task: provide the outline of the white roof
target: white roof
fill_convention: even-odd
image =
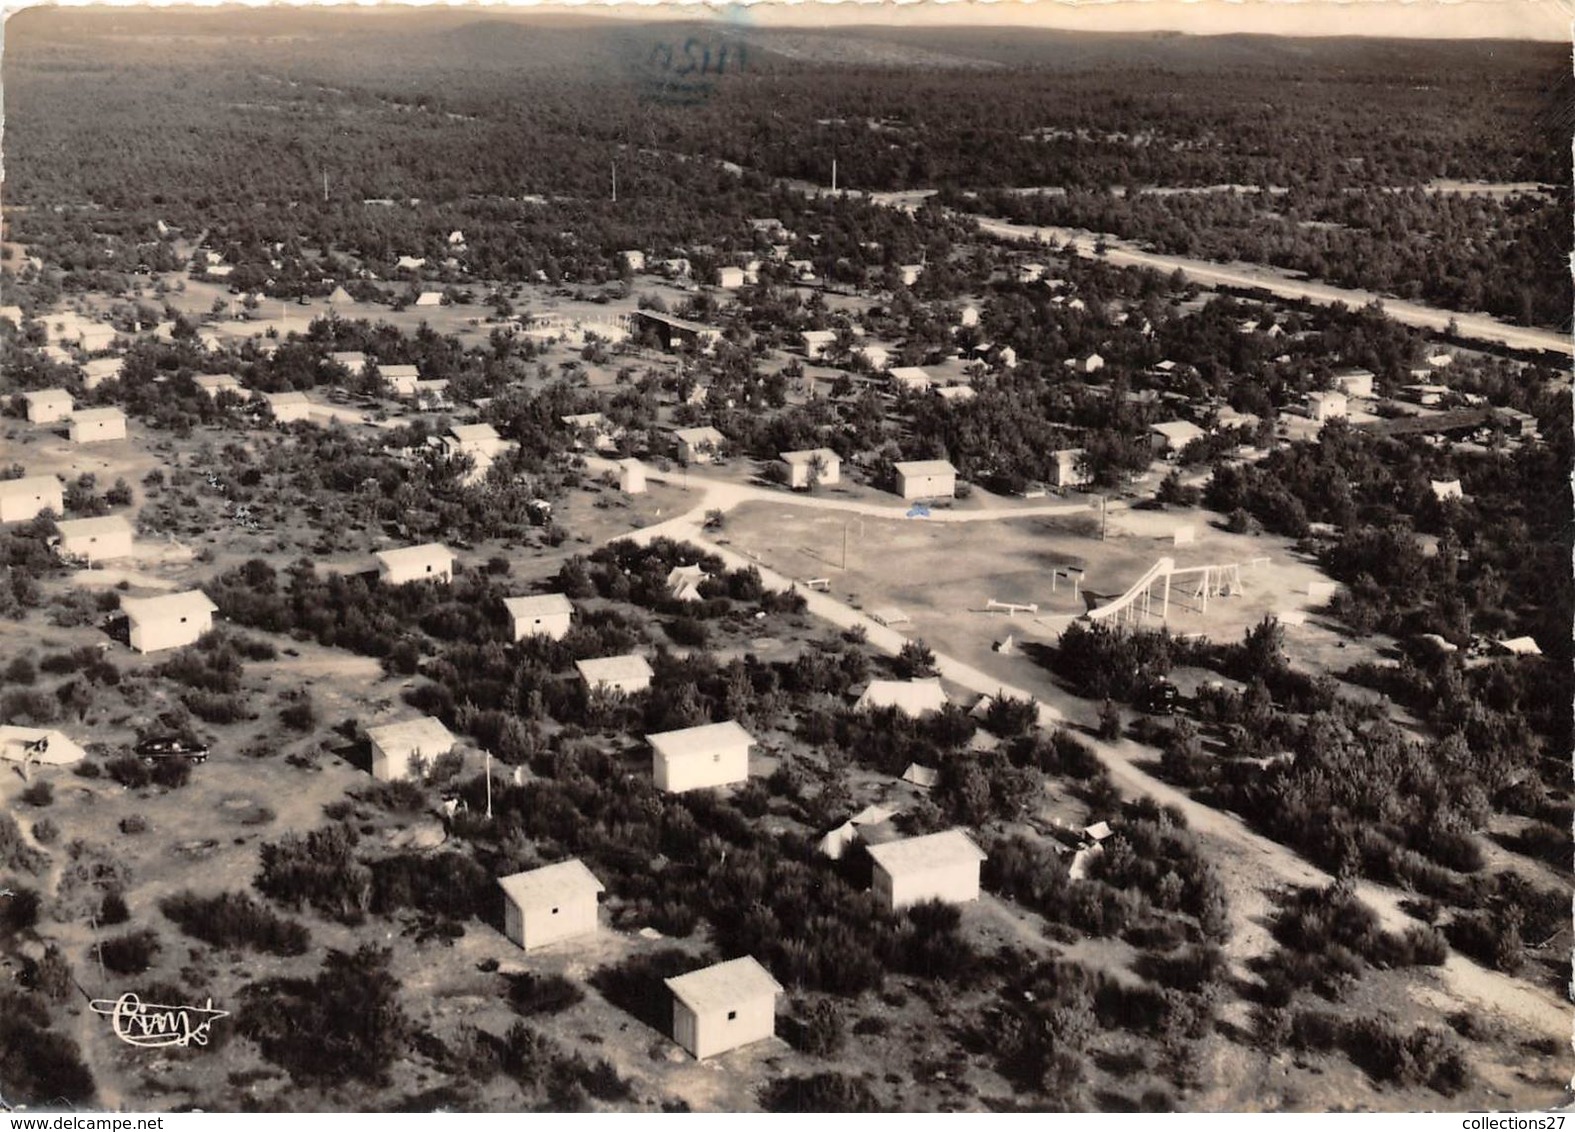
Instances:
[[[379,366],[379,370],[384,377],[391,380],[397,377],[416,379],[419,375],[418,366],[411,364],[387,364]]]
[[[986,860],[986,854],[962,830],[955,829],[947,831],[869,846],[869,854],[890,876],[895,876]]]
[[[883,823],[895,817],[898,811],[870,804],[847,820],[850,825],[874,825]]]
[[[29,405],[54,402],[63,400],[69,403],[72,398],[70,392],[62,388],[51,388],[40,390],[27,391],[22,394]]]
[[[332,361],[350,368],[356,368],[363,367],[366,362],[366,355],[359,351],[344,351],[340,352],[332,352],[329,356]]]
[[[1308,400],[1313,401],[1321,402],[1328,401],[1339,401],[1343,402],[1347,399],[1345,393],[1338,391],[1315,391],[1308,394]]]
[[[910,366],[893,367],[890,371],[892,379],[906,385],[921,386],[927,386],[933,383],[933,380],[927,372],[920,367]]]
[[[1521,655],[1541,655],[1541,649],[1533,638],[1526,636],[1516,638],[1506,639],[1498,642],[1498,647],[1509,653]]]
[[[656,751],[665,758],[671,760],[712,754],[720,747],[742,741],[749,744],[754,742],[753,737],[734,720],[648,735],[647,740]]]
[[[421,565],[441,559],[447,564],[452,564],[455,556],[445,545],[437,543],[429,543],[377,552],[375,556],[379,562],[391,570],[395,570],[401,566],[414,566]]]
[[[675,997],[697,1015],[731,1007],[758,997],[783,993],[783,988],[755,958],[745,956],[663,981]]]
[[[71,420],[78,422],[92,423],[124,420],[124,413],[118,407],[104,407],[78,410],[72,414]]]
[[[455,425],[451,427],[450,431],[453,436],[462,443],[475,443],[500,440],[499,434],[491,424],[484,423]]]
[[[512,618],[538,617],[556,614],[572,614],[574,607],[566,595],[559,593],[550,593],[539,595],[530,595],[503,599],[505,607]]]
[[[56,523],[58,530],[63,537],[68,538],[109,534],[130,533],[133,528],[129,520],[123,515],[113,515],[72,520],[63,520]]]
[[[947,704],[947,698],[937,677],[910,681],[880,680],[871,681],[856,705],[861,708],[896,707],[907,715],[914,716],[930,711],[939,711]]]
[[[936,785],[939,780],[938,770],[911,762],[902,775],[902,780],[917,786],[929,788]]]
[[[805,330],[801,336],[803,341],[810,344],[827,343],[834,341],[836,337],[836,331],[830,330]]]
[[[905,477],[922,477],[952,475],[956,475],[956,468],[947,460],[924,460],[920,461],[899,462],[895,464],[896,472]]]
[[[1191,422],[1179,420],[1155,423],[1150,430],[1163,436],[1172,444],[1184,444],[1205,435],[1205,430]]]
[[[779,457],[790,465],[809,465],[817,456],[828,464],[834,462],[840,462],[840,458],[834,450],[827,448],[816,448],[816,449],[781,452]]]
[[[725,439],[720,431],[711,426],[675,430],[675,436],[684,442],[691,445],[709,442],[715,444],[721,443]]]
[[[218,608],[202,590],[191,590],[178,593],[141,598],[122,597],[120,601],[121,609],[133,623],[142,623],[163,618],[175,618],[209,614]]]
[[[235,388],[240,386],[240,381],[234,374],[224,373],[222,374],[201,374],[193,376],[193,383],[202,388]],[[274,394],[273,397],[286,396],[283,394]],[[304,394],[299,395],[304,399]]]
[[[555,907],[580,897],[605,891],[605,887],[578,858],[499,878],[498,882],[507,897],[521,908],[548,906]]]
[[[58,730],[8,726],[0,726],[0,758],[19,762],[28,761],[28,748],[44,740],[46,746],[42,751],[36,752],[35,762],[44,765],[60,765],[79,761],[85,757],[85,749]]]
[[[310,401],[305,392],[297,391],[286,391],[274,393],[263,393],[264,397],[273,408],[300,405],[310,405]]]
[[[367,736],[374,744],[386,751],[420,751],[435,755],[446,752],[455,745],[456,739],[441,721],[431,716],[424,716],[408,720],[367,728]]]
[[[620,683],[627,680],[652,677],[653,671],[644,656],[637,653],[617,656],[580,660],[576,661],[576,667],[585,681],[593,685],[603,682]]]
[[[25,496],[49,492],[63,492],[63,482],[55,475],[39,475],[6,480],[0,480],[0,496]]]

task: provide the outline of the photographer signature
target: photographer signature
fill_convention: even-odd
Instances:
[[[94,999],[89,1005],[94,1012],[112,1018],[115,1035],[128,1045],[147,1048],[175,1046],[185,1047],[191,1044],[207,1045],[211,1026],[218,1019],[229,1016],[229,1012],[214,1009],[210,998],[203,1007],[178,1006],[144,1003],[135,992],[127,992],[115,1000]]]

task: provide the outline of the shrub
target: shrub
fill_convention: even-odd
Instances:
[[[779,1079],[764,1086],[761,1095],[761,1105],[767,1112],[839,1113],[871,1113],[883,1111],[874,1094],[862,1080],[835,1073],[822,1073],[811,1076],[798,1076]]]
[[[558,974],[539,975],[526,973],[509,977],[508,999],[515,1012],[526,1017],[545,1014],[556,1014],[575,1006],[585,998],[584,993],[577,984]]]
[[[2,678],[7,683],[21,685],[31,685],[35,683],[37,678],[37,672],[32,662],[27,657],[17,657],[5,667]]]
[[[836,1056],[844,1047],[846,1040],[846,1020],[844,1012],[840,1005],[828,999],[820,999],[808,1007],[798,1025],[795,1045],[804,1052],[814,1056],[830,1058]]]
[[[49,856],[30,845],[23,835],[20,827],[10,813],[0,812],[0,869],[36,874],[42,872],[49,862]]]
[[[280,720],[288,728],[303,733],[312,731],[317,721],[315,709],[309,696],[303,695],[301,698],[291,703],[280,711]]]
[[[13,990],[0,991],[0,1060],[6,1067],[4,1097],[10,1105],[55,1106],[61,1104],[91,1104],[95,1096],[95,1085],[91,1072],[82,1061],[79,1047],[69,1035],[48,1029],[48,1013],[41,1008],[30,1009],[29,997]]]
[[[30,805],[41,808],[51,805],[54,799],[54,793],[53,786],[47,781],[40,780],[34,783],[21,792],[20,799]]]
[[[245,947],[281,956],[294,956],[304,954],[309,944],[309,933],[303,924],[280,916],[247,894],[232,892],[205,898],[186,890],[161,902],[160,909],[187,934],[216,947],[227,948]]]
[[[98,946],[98,955],[106,968],[119,974],[138,974],[148,969],[161,949],[161,945],[156,934],[148,930],[127,933],[101,942]]]
[[[98,922],[102,926],[111,926],[127,922],[130,917],[129,910],[123,897],[120,893],[111,891],[105,894],[100,907]]]
[[[149,827],[145,818],[139,814],[131,814],[121,819],[118,826],[122,833],[129,835],[136,835],[146,832]]]
[[[44,818],[33,823],[32,834],[35,840],[41,845],[52,845],[58,841],[60,834],[60,830],[57,824],[49,819]]]

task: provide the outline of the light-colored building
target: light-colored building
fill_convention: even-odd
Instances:
[[[884,370],[888,367],[890,360],[890,353],[887,347],[876,344],[861,344],[855,348],[853,352],[854,356],[861,358],[867,363],[871,370],[878,371]]]
[[[872,890],[894,912],[928,900],[962,903],[978,899],[980,866],[987,856],[962,830],[953,830],[869,846],[868,851],[874,864]]]
[[[679,460],[684,463],[693,464],[703,464],[712,462],[724,449],[726,441],[722,433],[713,426],[674,430],[674,434],[677,444]]]
[[[948,702],[939,678],[907,680],[872,680],[854,705],[858,709],[872,709],[894,707],[906,715],[915,717],[942,710]]]
[[[619,487],[623,493],[633,495],[647,492],[646,471],[645,466],[637,459],[629,458],[619,462]]]
[[[515,944],[528,951],[562,941],[592,935],[598,930],[599,895],[605,887],[579,859],[565,861],[501,878],[498,883],[505,897],[505,934]]]
[[[329,361],[344,368],[353,376],[360,376],[365,372],[368,362],[364,352],[356,351],[330,352]]]
[[[1346,417],[1348,413],[1348,404],[1346,394],[1339,392],[1328,391],[1308,393],[1306,404],[1308,416],[1317,422]]]
[[[1179,453],[1189,443],[1206,435],[1205,430],[1189,421],[1173,420],[1152,425],[1150,431],[1151,441],[1158,452]]]
[[[312,405],[306,394],[300,391],[286,391],[273,393],[263,393],[262,397],[269,407],[276,421],[280,423],[291,423],[309,420]]]
[[[913,392],[926,392],[936,383],[922,367],[912,366],[898,366],[889,371],[893,386]]]
[[[240,397],[249,396],[236,375],[227,374],[202,374],[193,376],[193,383],[211,399],[216,400],[220,392],[228,392]],[[280,410],[275,407],[274,412],[277,419],[284,420],[288,418],[278,416]],[[274,394],[273,397],[286,396],[282,394]],[[298,394],[304,400],[305,394]],[[270,407],[274,403],[270,399]]]
[[[73,398],[67,390],[59,388],[25,391],[22,396],[25,402],[28,422],[36,424],[49,424],[68,419],[73,413],[74,405]]]
[[[624,266],[631,272],[639,272],[645,270],[647,262],[645,252],[638,250],[626,250],[617,254],[622,261]]]
[[[434,761],[452,750],[458,741],[441,721],[428,715],[409,720],[368,728],[367,734],[371,744],[372,760],[371,772],[374,779],[386,781],[408,778],[416,768],[411,765],[419,758],[429,772]]]
[[[103,561],[132,557],[135,531],[130,521],[122,514],[74,520],[63,520],[57,523],[59,534],[58,551],[65,558],[84,561],[91,566]]]
[[[120,378],[125,361],[118,357],[104,357],[87,360],[82,366],[84,387],[90,390],[94,390],[107,381]]]
[[[836,341],[837,336],[835,331],[829,330],[810,330],[804,331],[800,335],[806,358],[810,360],[821,360]]]
[[[789,469],[789,486],[795,489],[810,487],[814,483],[825,487],[840,483],[840,458],[834,450],[827,448],[781,452],[780,457]]]
[[[915,285],[925,269],[923,264],[907,264],[898,266],[897,271],[903,286],[910,287]]]
[[[593,692],[632,694],[649,688],[654,673],[646,659],[638,653],[618,656],[581,660],[576,661],[576,667],[585,682]]]
[[[514,448],[514,443],[503,439],[492,425],[487,423],[453,425],[445,442],[451,450],[468,455],[484,455],[491,460]]]
[[[700,587],[709,577],[699,564],[679,565],[670,569],[666,582],[669,593],[675,599],[688,602],[699,601],[703,599]]]
[[[443,297],[443,293],[434,291],[424,291],[419,294],[416,299],[414,305],[417,307],[436,307],[442,305]]]
[[[1430,481],[1430,485],[1435,498],[1440,501],[1459,500],[1463,498],[1462,485],[1458,479],[1449,481]]]
[[[716,285],[721,288],[728,289],[735,289],[744,286],[746,281],[746,273],[743,267],[736,266],[723,266],[716,269]]]
[[[382,378],[393,390],[399,398],[409,398],[415,396],[419,375],[418,367],[410,364],[379,365],[379,372]]]
[[[74,443],[90,443],[123,440],[127,434],[127,421],[123,410],[114,407],[77,410],[70,418],[69,437]]]
[[[512,620],[514,641],[520,641],[527,637],[544,636],[558,641],[568,634],[572,624],[573,604],[566,595],[558,593],[506,598],[503,604]]]
[[[428,543],[376,552],[380,582],[389,585],[399,585],[421,581],[436,581],[447,583],[452,581],[455,556],[446,546],[438,543]]]
[[[186,646],[195,642],[212,628],[213,614],[218,608],[200,589],[143,598],[121,597],[121,609],[128,619],[130,645],[135,650],[145,653]]]
[[[673,1039],[698,1059],[712,1057],[774,1036],[776,999],[784,989],[755,959],[745,956],[664,981],[673,995]]]
[[[1369,398],[1373,397],[1375,376],[1372,371],[1360,368],[1348,368],[1336,372],[1331,376],[1335,387],[1349,398]]]
[[[947,460],[924,460],[896,463],[896,469],[898,494],[905,499],[952,498],[955,494],[957,469]]]
[[[748,777],[748,756],[754,741],[751,735],[734,720],[648,735],[647,739],[653,750],[653,778],[658,789],[673,793],[745,782]]]
[[[1052,451],[1051,456],[1053,463],[1051,473],[1051,486],[1063,488],[1078,486],[1086,480],[1086,476],[1081,467],[1081,463],[1085,450],[1078,448]]]
[[[63,482],[53,474],[0,480],[0,522],[8,523],[29,521],[46,511],[59,515],[64,513]]]

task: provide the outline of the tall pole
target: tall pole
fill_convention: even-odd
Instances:
[[[842,569],[846,572],[848,560],[848,522],[846,519],[844,523],[842,554]]]
[[[1101,541],[1105,541],[1106,537],[1108,495],[1101,495]]]
[[[611,166],[612,203],[617,203],[617,187],[616,162],[614,161]]]
[[[493,817],[490,763],[491,759],[490,750],[486,752],[486,787],[487,809],[487,817],[489,820]]]

